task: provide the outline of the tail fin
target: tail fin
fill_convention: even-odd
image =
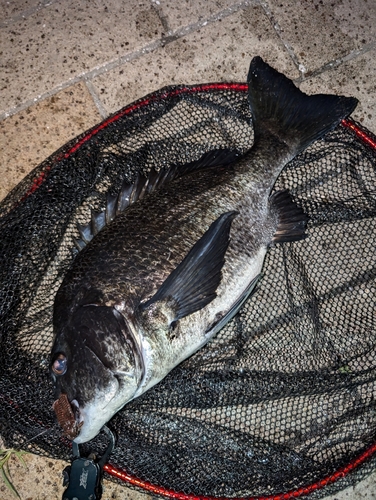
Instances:
[[[251,63],[248,78],[248,86],[249,102],[253,118],[255,138],[255,143],[266,133],[275,135],[290,147],[294,156],[310,145],[314,140],[318,139],[337,126],[343,118],[347,117],[353,111],[357,104],[357,99],[350,97],[320,94],[309,96],[298,89],[290,79],[273,69],[259,57],[255,57]]]

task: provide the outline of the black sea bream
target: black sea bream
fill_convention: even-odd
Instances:
[[[273,186],[284,165],[311,143],[339,124],[356,107],[357,99],[330,95],[306,96],[287,78],[256,57],[251,62],[248,78],[249,102],[254,128],[254,145],[242,158],[228,150],[210,152],[192,164],[151,173],[147,180],[140,178],[131,186],[124,186],[118,198],[108,197],[106,212],[95,219],[100,232],[93,237],[89,226],[81,228],[82,239],[77,241],[80,250],[56,295],[53,318],[55,338],[52,350],[51,369],[56,388],[55,411],[68,436],[80,444],[92,439],[112,416],[129,401],[141,395],[165,377],[173,368],[200,348],[233,316],[252,291],[261,271],[269,244],[298,240],[304,237],[306,217],[285,191],[270,195]],[[69,404],[71,419],[61,416]]]

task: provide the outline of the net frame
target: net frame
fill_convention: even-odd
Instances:
[[[157,100],[169,99],[180,94],[212,91],[231,90],[236,92],[245,93],[248,88],[246,84],[238,83],[214,83],[180,87],[169,87],[161,91],[153,93],[138,101],[127,106],[121,110],[69,143],[71,147],[67,149],[67,145],[62,148],[62,153],[58,151],[51,158],[51,164],[45,164],[43,168],[20,199],[24,200],[41,186],[51,170],[53,164],[69,157],[102,130],[123,117],[131,116],[133,112],[148,106]],[[376,443],[375,443],[347,465],[338,469],[335,473],[328,476],[315,483],[293,490],[275,495],[251,497],[246,497],[250,500],[285,500],[311,494],[323,489],[339,481],[355,471],[376,455]],[[144,481],[109,463],[103,468],[109,475],[131,485],[154,494],[181,500],[206,500],[223,499],[228,497],[202,496],[182,493]],[[376,152],[376,141],[369,132],[350,119],[342,120],[342,126],[352,131],[360,141]],[[230,497],[234,500],[244,497]],[[4,400],[4,396],[0,393],[0,399]],[[12,405],[12,401],[7,401],[8,405]]]

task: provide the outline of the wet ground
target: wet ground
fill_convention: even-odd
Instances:
[[[249,1],[219,0],[158,0],[152,1],[120,0],[23,0],[7,1],[0,2],[0,199],[4,197],[32,168],[66,142],[132,101],[166,85],[245,80],[250,59],[257,54],[291,78],[307,93],[338,93],[357,97],[360,103],[352,117],[376,133],[376,2],[372,0],[270,0]],[[25,457],[27,470],[14,459],[10,465],[13,479],[22,499],[35,500],[61,498],[62,490],[60,475],[64,463],[30,455]],[[376,474],[356,486],[328,498],[345,499],[376,499]],[[145,495],[106,480],[103,499],[137,498]],[[0,499],[5,500],[13,498],[0,479]]]

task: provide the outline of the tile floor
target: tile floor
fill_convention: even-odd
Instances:
[[[376,133],[376,0],[182,0],[175,2],[171,0],[0,0],[0,199],[42,160],[66,142],[123,106],[152,91],[169,84],[217,81],[244,81],[251,56],[259,55],[291,78],[307,93],[328,92],[356,96],[361,102],[352,116]],[[14,481],[23,499],[34,500],[61,498],[60,472],[64,463],[27,455],[28,470],[11,461]],[[337,499],[376,499],[376,475],[330,498]],[[147,496],[107,481],[103,499],[139,498]],[[13,498],[0,480],[0,499],[7,500]]]

